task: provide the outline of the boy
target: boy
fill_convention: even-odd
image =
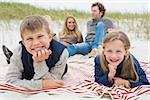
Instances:
[[[6,81],[16,85],[22,87],[32,90],[42,89],[53,88],[58,88],[63,86],[63,82],[60,80],[67,71],[67,66],[66,61],[67,63],[68,54],[67,50],[64,45],[63,45],[56,41],[52,39],[52,35],[50,34],[50,30],[48,24],[48,22],[41,16],[29,16],[24,19],[22,23],[21,22],[20,30],[22,41],[21,41],[19,46],[14,50],[13,55],[11,58],[11,62],[9,66],[8,72],[6,76]]]

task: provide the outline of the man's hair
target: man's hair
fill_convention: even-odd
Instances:
[[[103,13],[101,17],[103,17],[105,14],[106,9],[105,8],[103,4],[98,2],[96,2],[92,4],[91,8],[95,6],[98,6],[99,10],[99,11]]]
[[[23,39],[23,34],[27,31],[35,32],[41,30],[43,27],[45,29],[48,34],[50,34],[50,31],[48,23],[45,18],[44,18],[41,16],[28,16],[24,18],[20,26],[20,30],[21,36]]]

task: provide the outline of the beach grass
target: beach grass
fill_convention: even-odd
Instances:
[[[19,19],[18,20],[22,19],[26,16],[33,15],[49,15],[53,18],[51,19],[58,20],[63,20],[67,17],[65,16],[72,15],[76,17],[76,18],[83,19],[89,19],[91,16],[90,12],[79,11],[71,9],[72,10],[68,9],[63,9],[65,10],[57,9],[45,9],[33,6],[33,5],[21,3],[7,2],[0,2],[0,20],[15,20]],[[107,12],[106,15],[106,17],[108,17],[112,19],[118,20],[119,19],[136,19],[140,18],[148,20],[150,20],[150,14],[148,13],[130,13],[126,12],[128,13],[114,12]]]
[[[67,16],[70,15],[74,16],[75,18],[80,19],[87,20],[91,18],[91,16],[90,12],[87,12],[70,9],[65,9],[63,10],[59,9],[55,9],[49,8],[51,9],[46,9],[38,7],[36,7],[32,5],[23,3],[7,2],[0,2],[0,21],[20,20],[22,20],[25,16],[34,15],[48,15],[52,17],[52,20],[59,21],[64,21]],[[106,13],[105,17],[111,19],[113,22],[118,23],[118,27],[120,26],[120,22],[123,23],[128,26],[129,30],[136,32],[137,36],[139,36],[140,38],[141,33],[144,33],[146,38],[150,39],[150,19],[150,13],[131,13],[125,12],[127,13],[115,12],[106,12]],[[137,29],[139,30],[143,30],[141,31],[137,31]],[[132,25],[136,24],[135,25],[135,26]]]
[[[75,16],[77,18],[83,19],[87,19],[90,15],[90,13],[78,11],[76,10],[67,10],[53,9],[49,9],[49,10],[41,8],[36,7],[29,4],[18,3],[6,2],[8,3],[4,2],[0,2],[0,20],[20,20],[24,18],[25,16],[34,15],[47,15],[51,16],[53,20],[63,20],[67,17],[65,16],[71,15]]]

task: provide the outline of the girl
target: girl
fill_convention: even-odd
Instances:
[[[149,85],[149,83],[146,77],[146,74],[145,74],[136,58],[131,54],[130,54],[129,50],[130,46],[130,42],[126,34],[122,32],[119,32],[115,31],[110,33],[104,38],[103,43],[102,45],[103,49],[101,54],[95,58],[95,81],[109,87],[115,84],[118,86],[123,86],[127,88],[132,87],[134,87],[142,85]]]
[[[76,21],[74,17],[72,16],[68,16],[65,21],[63,30],[60,35],[60,40],[64,45],[69,46],[69,45],[83,42],[83,38],[81,33],[79,29],[78,28],[77,22]]]

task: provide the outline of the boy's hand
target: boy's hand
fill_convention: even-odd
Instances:
[[[126,88],[130,88],[130,82],[127,80],[117,77],[115,77],[114,80],[114,84],[116,84],[118,86],[124,86]]]
[[[112,81],[113,80],[116,73],[117,66],[110,64],[108,64],[109,71],[108,75],[109,81]]]
[[[54,88],[58,88],[63,87],[64,83],[63,81],[59,80],[43,80],[43,89]]]
[[[35,52],[34,53],[32,57],[35,63],[36,61],[36,63],[39,62],[43,61],[47,59],[48,59],[49,55],[53,52],[51,50],[43,49],[39,50],[41,51]]]

